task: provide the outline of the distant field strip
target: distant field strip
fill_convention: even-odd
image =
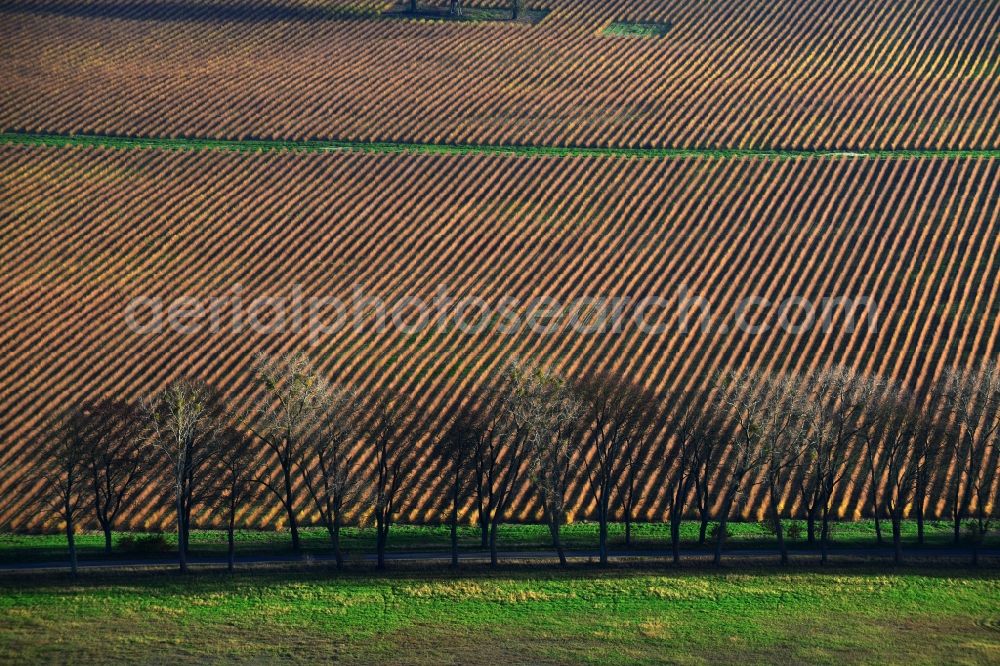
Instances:
[[[349,151],[376,153],[416,153],[461,155],[494,154],[527,157],[610,157],[648,159],[716,158],[721,159],[761,158],[768,159],[831,158],[870,158],[893,159],[930,158],[1000,158],[1000,150],[962,149],[951,150],[917,149],[843,151],[823,150],[695,149],[609,148],[482,145],[463,145],[345,141],[289,141],[252,139],[230,140],[188,138],[134,137],[97,135],[58,135],[0,132],[0,143],[45,146],[91,146],[124,149],[214,150],[251,152],[282,151],[318,152]]]
[[[336,18],[338,12],[381,12],[390,2],[335,1],[319,6],[295,0],[206,0],[193,3],[134,0],[24,0],[0,7],[0,132],[109,135],[455,145],[735,150],[1000,150],[1000,4],[994,0],[871,2],[867,0],[746,2],[742,0],[540,0],[526,5],[549,13],[540,25],[492,21],[471,23]],[[656,39],[622,39],[604,33],[615,24],[670,24],[670,30]]]
[[[537,358],[571,372],[615,367],[657,390],[692,388],[720,369],[743,368],[796,372],[837,362],[919,387],[948,367],[998,356],[1000,347],[1000,160],[994,158],[729,160],[699,158],[623,160],[593,155],[567,160],[518,155],[122,149],[94,146],[59,147],[0,143],[0,270],[0,349],[6,362],[0,368],[0,480],[9,499],[0,519],[18,526],[37,522],[27,507],[38,488],[30,475],[40,427],[49,413],[104,393],[135,399],[147,395],[182,373],[196,374],[221,385],[237,403],[248,396],[253,353],[307,349],[330,376],[372,393],[389,385],[412,394],[428,420],[439,419],[513,356]],[[507,296],[524,301],[540,294],[566,302],[585,296],[662,296],[672,301],[652,317],[666,332],[648,335],[630,324],[613,334],[476,331],[434,326],[414,334],[399,328],[237,330],[137,334],[126,325],[127,304],[141,295],[163,299],[227,297],[238,284],[243,300],[300,294],[349,298],[356,286],[389,303],[434,298],[443,284],[454,298],[479,297],[492,304]],[[757,335],[721,328],[741,300],[753,295],[779,303],[789,298],[870,297],[878,302],[878,326],[811,328],[795,336],[776,328]],[[415,462],[420,490],[400,518],[411,523],[437,520],[441,476],[429,461]],[[709,329],[678,330],[676,300],[681,289],[711,299]],[[153,486],[127,523],[146,528],[168,523],[163,500]],[[656,520],[664,506],[662,469],[648,475],[641,516]],[[862,468],[837,505],[846,517],[866,506]],[[533,492],[525,484],[512,511],[520,519],[537,518]],[[591,511],[583,486],[573,488],[572,511],[579,519]],[[272,506],[254,517],[263,525],[282,522]],[[746,501],[751,516],[763,506],[756,487]]]

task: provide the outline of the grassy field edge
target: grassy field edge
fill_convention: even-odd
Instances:
[[[55,576],[25,584],[0,580],[0,661],[106,663],[110,660],[183,663],[261,662],[312,663],[318,660],[345,663],[590,663],[615,664],[692,663],[992,663],[1000,654],[1000,581],[996,572],[915,568],[901,573],[831,568],[825,571],[655,572],[638,570],[590,571],[400,572],[381,577],[359,574],[261,572],[191,576],[154,574],[94,576],[78,582]]]
[[[319,140],[292,141],[263,139],[219,139],[163,137],[136,137],[90,134],[54,134],[15,132],[0,133],[0,144],[65,147],[88,146],[124,149],[210,150],[244,152],[329,152],[344,151],[388,154],[399,153],[441,154],[445,155],[488,154],[528,157],[605,157],[651,159],[685,159],[689,158],[730,159],[758,158],[763,159],[869,158],[886,159],[943,158],[1000,158],[1000,149],[941,150],[937,149],[823,150],[772,149],[656,148],[620,148],[453,144]]]
[[[88,530],[77,534],[76,541],[81,561],[150,559],[168,557],[175,553],[176,535],[168,531],[161,534],[163,540],[143,541],[159,534],[119,531],[113,534],[114,549],[111,554],[105,553],[103,532]],[[66,558],[66,539],[62,533],[30,534],[0,532],[0,564],[56,562]],[[447,525],[393,525],[387,547],[390,553],[446,552],[450,547],[450,533]],[[662,523],[635,523],[631,545],[625,546],[623,523],[610,523],[609,544],[613,551],[635,553],[667,551],[670,545],[669,525]],[[288,531],[241,529],[235,533],[237,555],[244,557],[286,556],[291,553]],[[507,524],[501,526],[498,538],[500,550],[506,552],[551,550],[548,528],[539,524]],[[953,548],[951,522],[930,520],[925,526],[925,546],[916,544],[916,522],[907,520],[901,525],[904,550],[915,553]],[[874,549],[878,548],[873,520],[834,522],[831,545],[833,551],[848,549]],[[726,548],[730,550],[776,550],[774,537],[765,524],[750,522],[731,523]],[[191,556],[207,558],[223,557],[227,549],[227,536],[224,530],[204,529],[191,532]],[[565,546],[572,551],[583,552],[597,551],[598,527],[595,522],[577,522],[564,526],[562,536]],[[374,528],[350,526],[343,529],[342,546],[348,557],[356,557],[375,552]],[[711,537],[715,523],[710,523],[705,546],[698,545],[699,522],[683,521],[681,531],[682,547],[687,553],[708,552],[713,547]],[[325,528],[308,527],[301,530],[303,549],[305,554],[326,555],[332,551]],[[817,549],[807,543],[803,521],[787,521],[789,549],[792,553]],[[477,527],[464,524],[459,529],[460,550],[465,553],[481,552],[480,535]],[[1000,533],[989,534],[984,547],[990,549],[1000,547]],[[883,548],[891,548],[891,537],[886,523],[883,527]],[[967,548],[965,533],[959,548]]]

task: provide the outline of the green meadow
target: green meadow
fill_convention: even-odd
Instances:
[[[87,574],[75,581],[60,575],[0,579],[0,661],[98,663],[312,662],[437,664],[566,663],[833,663],[1000,663],[1000,574],[994,570],[908,568],[892,573],[859,568],[792,570],[757,568],[742,570],[619,568],[603,571],[580,565],[564,571],[540,568],[488,570],[478,566],[458,572],[397,569],[383,576],[355,573],[337,575],[326,567],[292,571],[266,570],[228,574],[127,573]]]

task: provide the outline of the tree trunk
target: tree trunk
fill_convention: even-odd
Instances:
[[[925,541],[924,528],[924,511],[923,507],[924,501],[924,497],[922,496],[915,501],[915,509],[917,525],[917,541],[918,545],[923,546]]]
[[[497,524],[495,523],[491,523],[489,537],[490,561],[490,565],[494,567],[498,565],[497,536]]]
[[[188,570],[185,533],[184,508],[184,503],[181,497],[178,497],[176,501],[177,517],[178,547],[179,569],[180,573],[187,573]]]
[[[489,542],[490,522],[488,517],[485,512],[481,511],[479,517],[481,544],[481,548],[484,550],[489,547]]]
[[[701,516],[699,532],[699,545],[704,546],[707,539],[708,515],[707,511],[702,511]]]
[[[417,0],[410,0],[410,10],[408,10],[412,13],[416,13],[417,11]]]
[[[228,531],[228,570],[231,574],[235,569],[235,540],[234,536],[235,522],[235,507],[231,507],[229,512]]]
[[[727,497],[719,517],[717,528],[715,547],[715,552],[713,562],[715,566],[721,566],[722,559],[722,555],[728,522],[728,519],[735,496]]]
[[[671,543],[673,563],[676,565],[680,565],[680,552],[679,548],[681,516],[679,511],[675,511],[671,518]]]
[[[458,512],[459,490],[457,482],[454,487],[450,526],[451,552],[451,564],[452,568],[457,568],[459,564],[458,535]]]
[[[631,536],[632,530],[631,511],[626,511],[625,520],[625,547],[631,547],[632,543],[632,539]]]
[[[825,565],[828,561],[828,549],[829,527],[829,511],[825,506],[822,513],[820,542],[821,554],[821,564]]]
[[[185,503],[185,507],[183,523],[183,549],[186,557],[190,555],[189,545],[190,523],[190,507],[188,503]]]
[[[780,562],[782,566],[787,566],[789,563],[788,549],[784,538],[783,525],[780,516],[779,518],[776,514],[774,518],[775,523],[776,537],[780,554]]]
[[[807,514],[807,542],[810,546],[814,546],[816,542],[816,529],[815,511],[809,510]]]
[[[723,548],[725,539],[728,520],[727,515],[723,514],[718,522],[714,555],[713,562],[714,566],[721,566]]]
[[[293,486],[290,471],[286,465],[283,474],[285,488],[286,506],[292,543],[292,550],[297,555],[301,554],[301,546],[296,514],[295,507],[295,499]]]
[[[78,563],[76,546],[75,541],[75,523],[71,515],[66,521],[66,529],[68,552],[71,575],[75,578],[78,574]]]
[[[608,565],[608,556],[607,539],[608,535],[607,516],[607,511],[606,508],[599,511],[599,556],[601,565]]]
[[[338,510],[333,518],[332,543],[337,570],[342,571],[344,567],[344,561],[340,541],[341,522],[340,515],[340,511]]]
[[[376,544],[377,550],[377,569],[384,570],[385,566],[385,554],[387,531],[386,527],[384,525],[384,520],[380,516],[377,520],[377,540]]]
[[[560,537],[560,524],[555,520],[550,519],[549,525],[553,546],[558,557],[560,566],[565,567],[567,562]]]
[[[105,554],[110,555],[112,552],[113,547],[112,542],[112,528],[110,522],[105,522],[102,526],[103,531],[104,535],[105,544],[104,548]]]
[[[892,520],[892,533],[894,552],[894,563],[898,565],[902,564],[901,528],[901,516],[897,515],[893,511]]]
[[[450,15],[454,17],[460,15],[458,0],[450,0],[450,7],[449,11]]]
[[[772,487],[770,500],[772,511],[772,518],[774,522],[775,533],[780,555],[780,562],[782,566],[788,566],[789,560],[787,546],[785,541],[782,522],[778,508],[779,499]]]
[[[958,546],[961,541],[961,521],[962,517],[961,506],[961,493],[957,483],[954,489],[952,500],[953,526],[953,539],[954,545]]]
[[[974,523],[974,527],[975,533],[973,534],[972,545],[972,556],[971,563],[973,567],[979,567],[979,554],[980,544],[985,540],[986,532],[984,522],[982,518],[978,518],[978,522]]]
[[[878,481],[876,475],[874,457],[870,445],[867,446],[870,472],[870,478],[872,482],[871,493],[871,497],[874,523],[877,545],[882,546],[884,542],[880,522],[878,500]]]

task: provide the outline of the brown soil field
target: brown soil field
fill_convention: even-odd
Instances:
[[[804,149],[997,149],[1000,145],[1000,6],[992,0],[833,1],[541,0],[527,6],[550,11],[540,23],[419,21],[365,15],[392,7],[392,2],[180,0],[17,0],[0,5],[0,131],[175,137],[305,139],[542,146]],[[617,21],[656,22],[671,26],[662,38],[611,36],[606,29]]]
[[[197,374],[224,387],[235,402],[246,399],[253,353],[306,350],[332,378],[373,391],[392,385],[414,396],[428,419],[438,419],[513,355],[538,358],[572,373],[588,368],[620,368],[659,390],[700,385],[718,369],[750,367],[792,372],[840,363],[919,387],[950,365],[975,363],[1000,352],[1000,162],[985,158],[656,159],[349,152],[247,152],[28,146],[0,145],[0,356],[0,482],[5,490],[0,523],[21,527],[39,524],[31,500],[39,491],[31,476],[40,427],[51,413],[82,400],[108,394],[138,400],[181,374]],[[441,325],[414,332],[374,326],[369,312],[359,325],[309,332],[307,325],[235,330],[230,314],[260,297],[351,297],[357,288],[392,305],[409,296],[432,301],[442,288],[454,299],[555,298],[564,303],[587,297],[667,298],[646,320],[666,328],[652,333],[627,320],[620,332],[534,331],[526,324],[505,332],[493,323],[476,333]],[[754,295],[776,304],[797,296],[817,304],[830,297],[869,298],[878,316],[848,325],[845,313],[796,333],[776,324],[774,308],[757,308],[747,319],[771,327],[757,335],[732,325],[739,303]],[[191,333],[142,334],[127,326],[129,303],[140,296],[168,304],[184,297],[223,302],[218,330],[206,325]],[[425,460],[413,461],[419,488],[401,518],[410,522],[436,519],[440,477]],[[167,525],[170,513],[152,485],[127,520],[135,528]],[[684,333],[678,325],[681,293],[708,298],[713,313]],[[641,516],[658,519],[663,509],[662,476],[648,476]],[[846,488],[838,507],[847,517],[864,508],[863,483]],[[517,519],[533,517],[533,494],[524,486],[513,511]],[[253,509],[260,524],[281,524],[282,514],[270,505]],[[589,514],[583,488],[576,488],[574,514]],[[752,496],[747,512],[758,512],[762,502]],[[152,321],[140,307],[139,324]]]

